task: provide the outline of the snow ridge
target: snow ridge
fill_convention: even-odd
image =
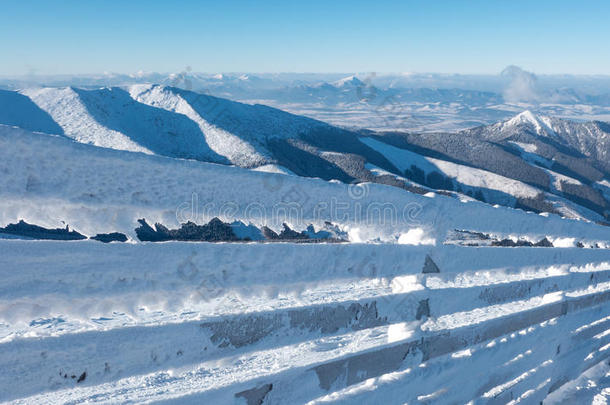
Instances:
[[[320,122],[259,105],[248,105],[163,85],[136,84],[123,88],[118,87],[89,90],[74,88],[47,88],[22,90],[21,94],[31,99],[35,105],[49,114],[67,136],[80,142],[108,148],[236,165],[244,167],[254,167],[276,163],[268,149],[268,142],[276,138],[292,138],[315,129],[328,126]]]

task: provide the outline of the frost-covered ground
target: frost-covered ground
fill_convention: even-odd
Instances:
[[[603,362],[610,353],[610,228],[587,222],[537,214],[434,194],[417,195],[398,188],[377,184],[352,185],[294,176],[272,166],[263,171],[80,144],[69,138],[0,125],[0,227],[22,220],[50,228],[67,226],[87,236],[108,232],[124,232],[128,243],[0,239],[0,400],[15,403],[224,403],[233,404],[336,403],[528,403],[575,398],[590,401],[604,394],[602,387],[592,395],[572,396],[591,380],[604,385]],[[284,221],[297,230],[329,221],[348,235],[350,244],[139,242],[134,230],[140,217],[174,228],[188,219],[201,224],[213,216],[278,229]],[[537,242],[545,238],[556,247],[471,247],[446,244],[455,231],[480,232],[494,237]],[[478,177],[455,166],[443,167],[470,181],[499,181],[496,177]],[[395,159],[392,149],[379,149]]]
[[[0,378],[3,399],[17,403],[148,402],[152,401],[242,403],[245,396],[271,403],[402,403],[417,400],[503,402],[522,397],[542,399],[564,379],[575,379],[586,367],[606,358],[610,343],[608,307],[610,296],[610,255],[606,249],[424,247],[366,244],[335,245],[167,243],[159,244],[104,244],[93,242],[6,241],[0,244],[3,283],[0,304],[0,363],[5,371]],[[421,273],[431,259],[440,273]]]
[[[575,380],[568,383],[555,393],[549,397],[545,403],[556,404],[583,404],[606,405],[610,399],[610,363],[606,360],[592,367]]]

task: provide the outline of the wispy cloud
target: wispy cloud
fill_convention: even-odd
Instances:
[[[510,65],[501,72],[501,75],[509,79],[509,84],[504,90],[503,94],[504,98],[507,102],[538,102],[540,94],[537,85],[537,78],[535,74],[524,70],[518,66]]]

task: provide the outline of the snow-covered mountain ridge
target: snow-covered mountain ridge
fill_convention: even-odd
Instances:
[[[51,134],[58,134],[78,141],[108,148],[225,164],[346,182],[368,181],[389,184],[419,193],[434,189],[455,194],[457,198],[468,198],[465,194],[490,203],[523,208],[539,212],[554,212],[570,218],[607,221],[609,213],[607,194],[601,185],[608,176],[608,133],[603,122],[579,123],[538,116],[526,111],[507,121],[454,134],[361,134],[261,105],[248,105],[172,87],[144,85],[86,90],[72,87],[27,89],[18,92],[0,91],[0,123]],[[398,162],[365,141],[366,137],[406,150]],[[356,92],[358,78],[349,77],[334,85]],[[506,188],[499,186],[496,175],[524,185]],[[425,164],[426,159],[435,159],[436,165]]]
[[[610,154],[610,126],[602,122],[587,122],[581,123],[533,114],[528,110],[508,120],[491,125],[477,127],[454,134],[438,133],[417,134],[397,133],[389,133],[380,138],[391,145],[431,157],[486,170],[524,183],[555,195],[565,198],[596,212],[608,220],[610,213],[610,202],[603,193],[601,184],[610,176],[610,164],[607,158]]]
[[[492,139],[499,140],[513,136],[517,133],[527,131],[540,137],[546,138],[573,148],[588,157],[592,157],[601,162],[608,161],[610,157],[610,124],[602,122],[589,122],[579,123],[567,120],[538,115],[526,110],[509,120],[491,126],[486,129],[485,134]]]
[[[31,100],[30,108],[39,113],[46,113],[61,129],[64,135],[85,143],[122,150],[138,151],[176,157],[235,164],[242,166],[259,166],[269,162],[270,153],[266,148],[266,141],[278,137],[293,137],[326,124],[262,106],[251,106],[169,87],[152,85],[136,85],[126,88],[106,88],[95,90],[86,90],[75,88],[56,88],[28,89],[20,92]],[[32,129],[53,133],[57,127],[46,126]],[[4,120],[4,124],[13,124],[8,116]]]
[[[72,228],[89,236],[97,233],[122,232],[136,240],[134,231],[140,217],[176,228],[184,218],[190,218],[199,223],[214,216],[230,222],[237,220],[280,228],[282,222],[295,223],[297,229],[312,224],[321,227],[327,221],[340,225],[349,233],[351,241],[374,241],[399,242],[400,237],[407,234],[414,237],[412,243],[442,244],[450,231],[457,229],[483,232],[505,237],[516,235],[537,241],[556,231],[560,238],[573,238],[591,245],[610,242],[610,229],[583,221],[568,221],[554,215],[544,216],[503,207],[496,207],[476,201],[462,202],[458,199],[441,195],[420,195],[401,188],[378,184],[351,185],[290,175],[260,172],[224,165],[178,159],[103,148],[78,143],[64,137],[30,132],[17,128],[0,125],[0,146],[2,178],[0,224],[16,223],[20,219],[45,227],[61,227],[62,221]],[[331,204],[338,204],[344,208],[339,211],[331,210]],[[392,207],[392,212],[379,212],[380,207]],[[296,212],[287,211],[284,205],[298,208]]]

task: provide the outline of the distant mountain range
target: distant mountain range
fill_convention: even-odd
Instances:
[[[221,73],[213,74],[192,72],[190,67],[181,72],[171,73],[139,72],[132,74],[107,73],[95,75],[28,75],[16,77],[0,77],[0,88],[11,90],[35,86],[56,87],[77,86],[81,88],[107,87],[157,83],[234,99],[252,99],[264,97],[278,101],[292,91],[306,95],[310,92],[311,101],[326,93],[333,93],[332,99],[349,88],[365,87],[369,90],[401,97],[407,100],[423,101],[456,102],[467,100],[495,103],[509,101],[532,101],[531,97],[518,100],[506,99],[505,94],[515,78],[505,75],[473,75],[416,73],[386,74],[364,73],[356,74],[334,73],[323,74],[305,73]],[[535,88],[530,89],[539,103],[610,105],[610,76],[547,75],[535,76]],[[360,98],[348,101],[358,103]]]
[[[252,104],[262,104],[323,121],[343,128],[427,132],[454,132],[507,119],[527,109],[537,114],[582,121],[591,120],[610,121],[610,76],[533,75],[516,67],[509,67],[500,75],[418,74],[355,74],[271,73],[228,73],[209,74],[192,72],[189,67],[181,72],[169,74],[139,72],[131,75],[106,73],[101,75],[0,77],[0,89],[16,90],[42,86],[61,88],[71,86],[91,90],[107,87],[128,87],[138,84],[157,84]],[[524,74],[529,79],[522,84]]]
[[[230,165],[253,169],[346,182],[374,182],[392,185],[420,194],[436,191],[463,200],[476,199],[490,203],[606,223],[610,222],[610,125],[603,122],[575,122],[542,116],[526,111],[508,120],[455,133],[378,132],[366,130],[352,131],[262,105],[245,104],[170,86],[141,84],[132,86],[95,89],[67,88],[33,88],[16,91],[0,91],[0,123],[38,132],[61,135],[79,142],[108,148]],[[295,88],[285,91],[349,97],[362,94],[363,83],[354,76],[331,83]],[[234,79],[248,81],[251,77]]]

